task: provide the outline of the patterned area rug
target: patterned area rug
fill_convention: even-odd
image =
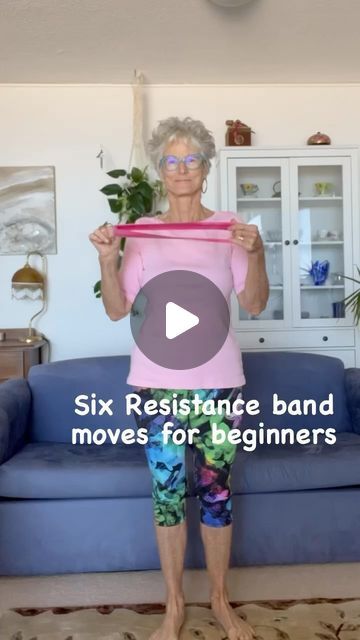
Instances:
[[[81,607],[30,609],[12,609],[0,612],[0,640],[147,640],[153,631],[159,626],[164,615],[164,605],[154,604],[142,605],[111,605],[92,607]],[[307,600],[241,602],[231,602],[238,615],[254,627],[257,640],[360,640],[360,599],[351,599],[341,600],[316,598]],[[186,605],[186,619],[180,636],[181,640],[226,640],[227,636],[213,616],[209,605],[200,603]]]

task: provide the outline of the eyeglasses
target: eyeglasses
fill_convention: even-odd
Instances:
[[[178,168],[179,163],[182,161],[189,170],[194,170],[199,169],[202,164],[206,159],[205,155],[202,153],[194,153],[186,156],[182,158],[172,155],[163,156],[160,160],[159,166],[168,172],[175,172]]]

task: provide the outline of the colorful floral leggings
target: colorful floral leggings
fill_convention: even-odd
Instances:
[[[227,434],[230,429],[240,423],[242,417],[224,413],[208,416],[192,411],[186,416],[159,415],[153,416],[146,415],[142,410],[142,415],[137,417],[138,428],[142,427],[147,429],[148,442],[144,445],[153,483],[152,493],[155,523],[160,526],[173,526],[185,520],[185,498],[186,492],[185,449],[187,441],[183,444],[175,444],[170,436],[166,445],[163,440],[162,428],[165,422],[171,422],[175,425],[169,428],[171,432],[177,429],[197,428],[199,433],[194,433],[193,444],[187,444],[192,448],[194,463],[194,477],[196,494],[200,502],[200,519],[203,524],[214,527],[222,527],[232,523],[232,508],[230,482],[231,467],[235,457],[237,445],[229,443],[226,437],[223,444],[213,444],[211,424],[216,423],[218,431],[222,430]],[[242,388],[182,390],[172,389],[143,389],[137,392],[141,398],[141,409],[144,402],[150,399],[159,401],[163,398],[173,399],[173,392],[177,393],[177,399],[185,398],[192,399],[196,392],[202,401],[213,399],[228,399],[232,402],[237,398],[242,398]]]

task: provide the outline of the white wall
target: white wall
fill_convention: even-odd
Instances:
[[[99,278],[97,253],[88,240],[88,234],[106,219],[116,221],[116,217],[108,209],[107,198],[98,190],[110,180],[105,172],[115,168],[127,168],[131,146],[132,122],[132,91],[130,86],[116,85],[0,85],[1,142],[0,149],[0,166],[55,165],[58,255],[48,256],[49,303],[47,313],[35,322],[35,327],[50,339],[52,346],[52,360],[85,356],[129,353],[132,341],[128,319],[113,323],[104,313],[101,301],[94,298],[91,287]],[[334,145],[360,144],[360,85],[277,85],[193,86],[151,86],[145,89],[146,113],[145,136],[160,119],[173,115],[198,117],[214,132],[218,148],[225,145],[225,119],[238,118],[250,125],[256,133],[253,137],[253,145],[304,145],[309,135],[319,130],[329,133]],[[0,256],[0,327],[26,327],[29,318],[37,309],[36,303],[11,300],[10,283],[12,274],[25,263],[23,256]],[[213,208],[217,206],[216,172],[213,168],[204,202],[206,206]],[[96,157],[102,144],[106,153],[103,171]]]

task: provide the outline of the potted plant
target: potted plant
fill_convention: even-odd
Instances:
[[[107,198],[111,212],[117,215],[119,224],[133,223],[140,217],[144,215],[154,215],[157,200],[163,198],[165,194],[161,180],[150,180],[148,173],[148,168],[146,167],[142,170],[134,166],[129,172],[123,169],[116,169],[106,173],[112,178],[117,179],[121,178],[120,182],[114,182],[106,185],[100,190]],[[122,257],[126,238],[121,238],[120,245],[118,268],[120,267]],[[95,297],[101,298],[101,279],[94,286]]]
[[[354,321],[357,326],[360,322],[360,288],[359,288],[353,292],[346,297],[345,297],[343,301],[345,305],[345,308],[349,307],[354,315]],[[353,278],[349,276],[343,276],[343,277],[352,281],[359,285],[360,285],[360,280]],[[360,278],[360,269],[357,265],[357,271]]]

